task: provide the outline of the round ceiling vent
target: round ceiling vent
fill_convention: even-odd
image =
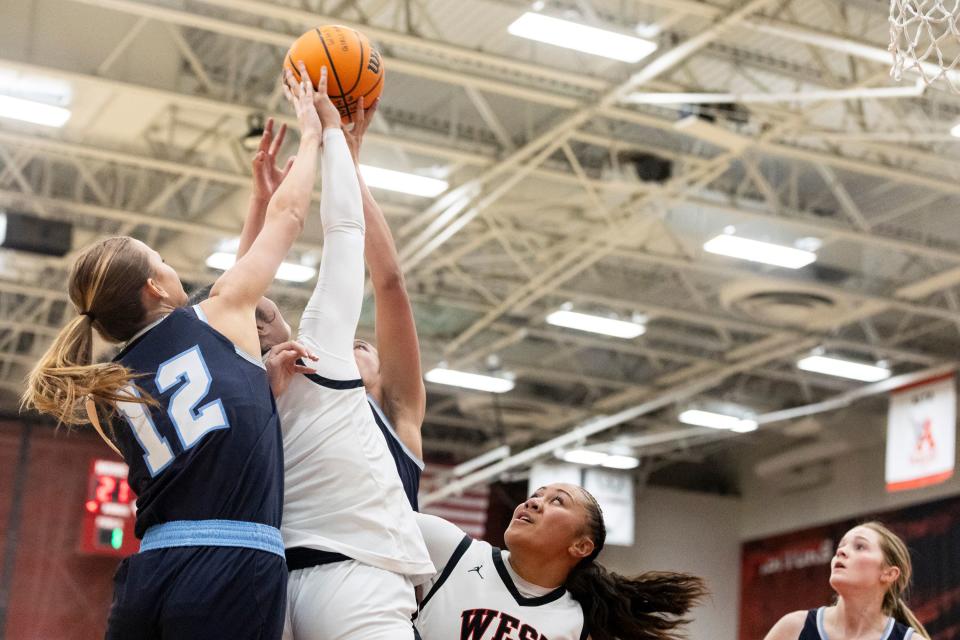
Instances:
[[[786,284],[782,283],[772,284],[765,281],[739,281],[723,287],[720,293],[720,300],[726,309],[767,324],[784,325],[814,329],[830,325],[837,317],[850,311],[853,307],[852,303],[814,285],[799,283]]]

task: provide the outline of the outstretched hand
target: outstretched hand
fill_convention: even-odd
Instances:
[[[314,105],[322,124],[323,129],[334,128],[341,128],[341,116],[339,111],[330,99],[327,88],[328,76],[327,66],[322,66],[321,71],[320,78],[317,89],[314,96]]]
[[[301,60],[297,65],[301,80],[297,81],[290,69],[284,69],[284,80],[283,87],[284,95],[294,108],[300,128],[302,138],[308,136],[314,136],[317,142],[320,142],[323,127],[316,105],[317,98],[312,82],[304,64]],[[326,88],[326,67],[321,70],[321,89],[325,96]]]
[[[288,341],[272,347],[267,354],[264,362],[271,388],[275,397],[281,396],[286,390],[294,375],[316,373],[315,369],[300,363],[306,360],[316,361],[318,358],[297,341]]]
[[[252,164],[254,184],[253,191],[254,197],[264,202],[268,201],[287,174],[292,166],[295,157],[289,158],[282,169],[276,166],[277,155],[283,143],[286,133],[286,124],[282,125],[275,137],[273,132],[274,124],[273,118],[269,118],[266,122],[258,150],[254,156]]]
[[[349,131],[344,130],[344,134],[352,155],[355,165],[359,165],[359,156],[363,138],[376,112],[377,108],[380,103],[380,98],[377,98],[369,109],[365,111],[364,98],[361,96],[358,101],[353,126]]]

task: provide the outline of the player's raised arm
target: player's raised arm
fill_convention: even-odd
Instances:
[[[353,341],[362,306],[364,273],[363,258],[364,224],[360,191],[349,148],[341,128],[340,114],[323,89],[318,100],[318,110],[323,123],[321,218],[324,240],[324,246],[317,283],[301,317],[298,340],[318,355],[317,370],[322,377],[338,380],[358,379],[359,375],[353,355]]]
[[[279,267],[293,243],[302,231],[315,181],[319,145],[321,141],[322,127],[315,103],[316,95],[309,80],[298,84],[287,71],[284,77],[284,91],[296,111],[301,135],[298,153],[286,177],[271,198],[266,212],[262,231],[257,235],[248,252],[217,280],[211,291],[211,297],[202,304],[211,324],[249,353],[259,353],[259,340],[254,326],[245,320],[253,315],[255,306],[272,282]],[[325,73],[322,73],[320,92],[325,96]]]
[[[442,518],[432,515],[416,512],[415,516],[431,559],[438,572],[442,571],[463,541],[468,537],[466,533],[454,524]]]
[[[355,163],[363,201],[363,210],[366,227],[365,257],[373,287],[375,306],[375,332],[380,365],[379,388],[369,390],[379,397],[381,406],[403,443],[418,457],[422,458],[421,427],[426,409],[426,394],[421,371],[420,349],[413,311],[407,291],[393,236],[382,211],[363,179],[359,169],[359,154],[363,137],[375,113],[379,100],[366,112],[361,97],[352,131],[346,134]]]
[[[278,132],[274,134],[274,120],[270,117],[266,122],[259,146],[252,162],[252,171],[253,183],[248,212],[241,232],[237,254],[238,260],[247,253],[262,229],[269,201],[292,167],[295,157],[290,157],[283,168],[277,167],[276,162],[278,154],[286,135],[286,124],[281,125]]]

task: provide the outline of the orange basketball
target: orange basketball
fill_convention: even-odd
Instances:
[[[384,82],[384,69],[380,54],[363,34],[343,26],[332,25],[316,28],[304,34],[293,43],[284,61],[284,67],[290,70],[299,81],[300,74],[294,63],[303,61],[315,88],[319,80],[322,66],[326,66],[328,70],[328,95],[340,112],[344,123],[352,122],[359,98],[363,96],[365,108],[370,106],[382,93]]]

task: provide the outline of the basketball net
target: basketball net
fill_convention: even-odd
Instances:
[[[960,71],[954,70],[960,63],[960,0],[892,0],[889,18],[891,41],[889,49],[893,55],[891,74],[898,82],[906,71],[917,71],[928,85],[944,78],[953,92],[960,93]]]

